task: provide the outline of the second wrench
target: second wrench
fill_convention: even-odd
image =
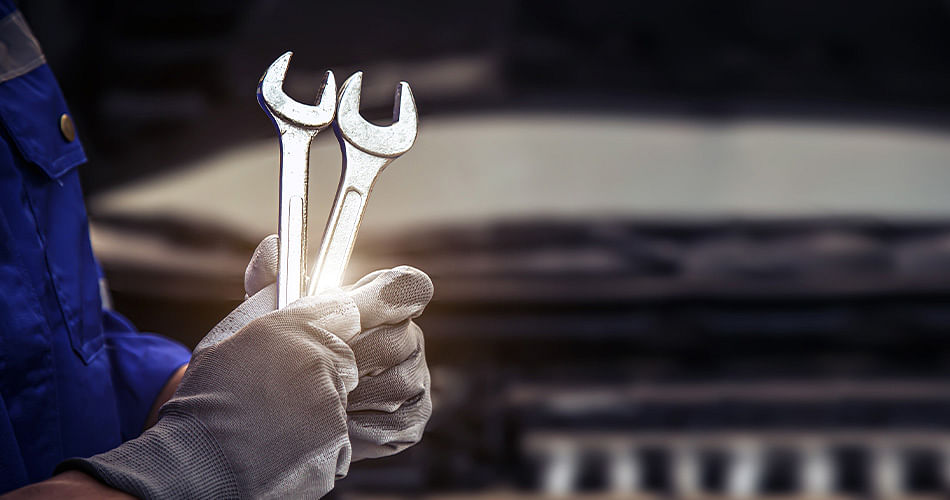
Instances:
[[[348,78],[341,88],[334,131],[340,143],[344,158],[340,183],[332,211],[325,231],[317,261],[311,271],[308,295],[313,295],[327,289],[340,286],[345,269],[353,249],[368,197],[378,176],[387,165],[411,148],[416,138],[418,128],[417,111],[410,87],[406,82],[401,82],[396,90],[392,125],[385,127],[376,126],[363,119],[359,113],[360,96],[362,84],[362,72],[357,72]]]

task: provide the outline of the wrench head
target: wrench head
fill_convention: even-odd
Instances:
[[[284,81],[288,66],[293,53],[288,51],[273,62],[260,79],[257,91],[258,101],[262,108],[273,117],[277,117],[298,127],[322,129],[333,121],[336,105],[336,83],[332,71],[326,72],[318,94],[319,98],[314,106],[306,105],[296,101],[287,95],[283,90]]]
[[[384,127],[375,125],[365,120],[359,113],[360,98],[362,83],[362,72],[356,72],[345,81],[341,89],[338,101],[337,118],[335,125],[337,133],[350,144],[365,152],[378,157],[396,158],[410,149],[417,137],[418,123],[416,106],[409,84],[402,81],[396,89],[392,124]]]

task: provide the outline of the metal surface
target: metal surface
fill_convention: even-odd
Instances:
[[[279,219],[278,231],[279,241],[278,272],[278,309],[300,298],[305,285],[309,160],[311,143],[318,133],[332,122],[336,105],[336,85],[332,71],[327,71],[319,93],[319,99],[315,106],[304,105],[287,96],[283,90],[284,77],[293,52],[287,52],[274,61],[260,80],[257,93],[259,104],[273,121],[279,132],[281,153]]]
[[[64,138],[68,142],[72,142],[75,138],[76,134],[74,125],[72,120],[69,114],[63,113],[60,118],[59,123],[61,132]]]
[[[393,123],[386,127],[379,127],[368,122],[359,115],[360,96],[362,85],[362,72],[357,72],[348,78],[341,88],[334,130],[339,140],[343,155],[341,179],[332,211],[325,231],[317,261],[312,270],[308,291],[311,295],[340,285],[353,248],[369,195],[378,176],[387,165],[410,149],[415,140],[418,128],[416,107],[409,85],[401,81],[396,90]]]

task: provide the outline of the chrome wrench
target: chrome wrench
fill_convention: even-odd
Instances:
[[[281,153],[278,236],[279,240],[277,288],[278,292],[277,307],[282,308],[302,296],[305,287],[309,159],[311,143],[318,133],[333,121],[336,105],[336,85],[332,71],[327,71],[319,92],[319,100],[315,106],[305,105],[294,100],[284,93],[283,84],[292,52],[286,52],[271,64],[260,80],[257,91],[258,102],[274,123],[279,132]]]
[[[396,90],[392,125],[384,127],[376,126],[363,119],[359,113],[360,96],[362,84],[362,72],[356,72],[345,81],[340,92],[334,131],[339,141],[343,155],[343,164],[340,183],[322,241],[316,264],[312,269],[307,295],[313,295],[327,289],[340,286],[346,266],[350,258],[369,195],[377,178],[386,166],[410,149],[416,139],[418,126],[416,106],[409,85],[401,81]]]

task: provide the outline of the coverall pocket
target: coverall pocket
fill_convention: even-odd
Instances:
[[[36,174],[35,165],[27,164],[27,168],[35,170],[33,179],[25,182],[38,237],[42,245],[45,256],[47,282],[55,292],[59,310],[59,318],[51,318],[51,325],[62,324],[68,332],[72,349],[88,364],[103,348],[102,310],[99,286],[99,269],[93,255],[89,238],[88,225],[76,168],[69,169],[56,179]]]

